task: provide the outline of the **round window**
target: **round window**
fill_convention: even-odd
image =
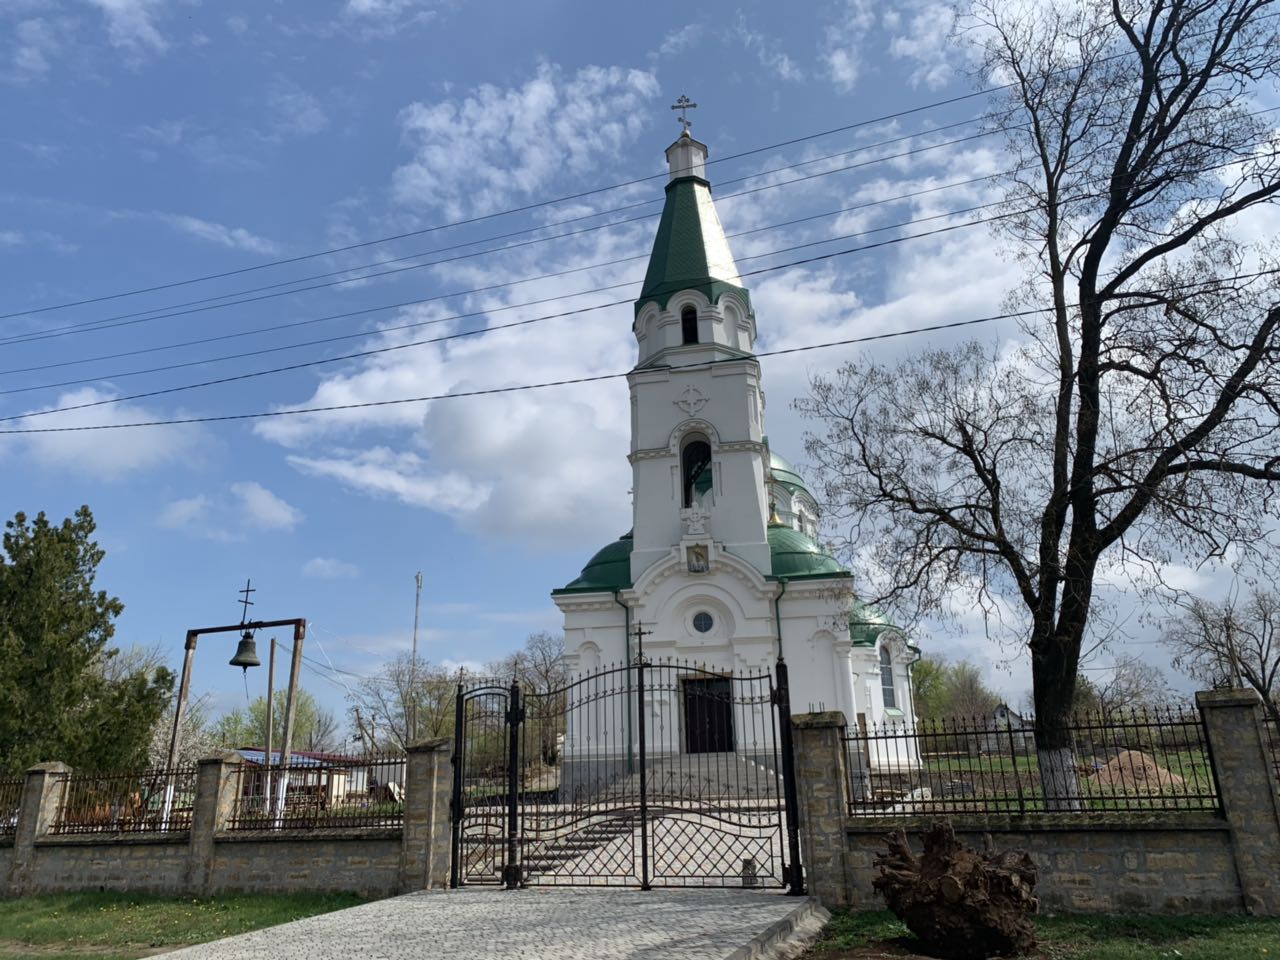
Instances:
[[[695,614],[692,621],[695,630],[701,633],[707,633],[714,627],[714,621],[710,613],[703,611]]]

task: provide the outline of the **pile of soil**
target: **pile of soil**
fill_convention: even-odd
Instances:
[[[1177,775],[1159,766],[1152,757],[1140,751],[1127,750],[1122,752],[1087,778],[1090,782],[1123,788],[1146,787],[1175,787],[1184,785],[1185,781]]]

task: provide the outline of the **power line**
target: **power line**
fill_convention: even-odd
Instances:
[[[380,336],[390,332],[419,328],[459,319],[498,312],[497,308],[464,315],[453,315],[396,326],[268,347],[222,356],[198,358],[193,360],[137,370],[102,374],[78,379],[24,386],[0,390],[0,396],[50,389],[151,374],[264,355],[365,337]],[[776,249],[768,252],[740,258],[741,262],[761,259],[801,249],[850,239],[969,213],[999,205],[999,201],[950,211],[851,233]],[[478,334],[511,326],[518,326],[577,313],[589,312],[630,302],[626,300],[617,300],[564,313],[556,313],[511,324],[495,326],[397,346],[396,349]],[[560,300],[632,286],[640,281],[636,280],[580,291],[548,299]],[[638,255],[590,265],[566,273],[597,269],[643,259],[648,255]],[[325,363],[358,358],[369,354],[363,352],[325,359]],[[517,303],[499,309],[514,309],[532,305],[528,303]],[[53,367],[89,361],[68,361]]]
[[[300,327],[335,319],[341,319],[367,312],[363,310],[355,313],[343,313],[305,320],[264,326],[248,330],[114,353],[32,366],[0,370],[0,375],[33,372],[177,349]],[[932,194],[957,187],[973,185],[1005,175],[1001,172],[953,182],[859,203],[829,211],[728,234],[729,239],[796,225],[814,220]],[[551,297],[526,302],[393,327],[380,328],[379,333],[416,328],[425,324],[468,318],[552,301],[562,297]],[[368,330],[329,339],[334,341],[369,335]],[[421,303],[426,301],[409,301],[405,303],[373,308],[380,310]],[[582,293],[616,289],[620,284]],[[474,291],[464,291],[447,296],[462,296]],[[548,276],[560,276],[565,274],[549,274]],[[0,344],[7,342],[0,338]]]
[[[365,280],[387,275],[494,253],[499,253],[505,250],[558,238],[553,236],[492,249],[401,268],[379,274],[370,274],[360,277],[318,284],[308,287],[226,302],[196,307],[188,310],[181,310],[168,313],[156,313],[167,308],[160,308],[96,320],[83,322],[49,330],[0,338],[0,345],[29,343],[60,337],[80,332],[89,333],[179,316],[183,316],[226,307],[256,302],[281,296],[286,296],[341,284]],[[898,159],[984,137],[998,132],[1019,129],[1028,125],[1022,124],[997,128],[977,134],[916,148],[906,151],[800,177],[774,184],[768,184],[743,190],[720,197],[722,201],[811,180],[891,160]],[[463,291],[389,305],[380,309],[391,309],[469,293],[484,292],[496,288],[492,286],[469,291]],[[1002,171],[965,181],[959,181],[950,186],[959,186],[994,179],[1017,171]],[[780,170],[806,165],[839,156],[844,156],[871,148],[867,147],[852,150],[826,157],[778,168]],[[1239,161],[1235,158],[1206,168],[1202,172],[1208,172],[1236,165]],[[580,271],[583,267],[571,270],[548,274],[529,279],[546,279]],[[648,217],[640,217],[614,223],[601,225],[589,229],[600,229],[638,221]],[[1272,107],[1259,110],[1247,115],[1253,117],[1276,112],[1280,107]],[[904,198],[951,187],[945,185],[916,193],[904,195]],[[755,179],[763,174],[755,174],[725,182],[732,183]],[[223,297],[207,298],[202,301],[191,301],[197,304],[207,304],[211,300],[218,300],[236,294],[228,294]],[[794,223],[833,214],[820,214],[790,222]],[[622,209],[647,205],[657,200],[641,202]],[[444,250],[455,249],[468,244],[461,244],[451,248],[440,248]],[[291,281],[286,284],[278,284],[272,286],[291,285],[300,281]],[[966,125],[969,121],[950,125],[953,126]],[[589,219],[597,214],[593,214],[578,219]],[[358,314],[341,314],[337,317],[349,316]],[[897,140],[912,139],[911,135]],[[896,139],[882,143],[897,142]],[[890,202],[886,199],[878,202]],[[514,283],[525,281],[510,281]],[[576,233],[588,232],[584,230]],[[290,325],[283,325],[279,329]]]
[[[182,418],[125,423],[0,430],[0,435],[11,435],[78,432],[249,420],[409,404],[439,400],[456,399],[521,392],[547,388],[597,382],[625,377],[628,372],[620,372],[536,383],[406,398],[237,414]],[[923,333],[953,329],[1052,312],[1053,307],[1043,307],[971,319],[883,333],[760,352],[753,355],[755,359],[786,355],[897,338]],[[1280,274],[1280,267],[1221,279],[1226,280],[1250,279]],[[709,361],[713,364],[736,362],[743,358]],[[840,254],[830,254],[799,262],[811,262]],[[5,420],[22,419],[29,415],[1,418]],[[1200,285],[1187,283],[1174,288]],[[759,273],[783,267],[755,271]]]
[[[105,424],[0,430],[0,435],[79,432],[245,420],[371,408],[441,400],[494,395],[597,382],[625,377],[628,372],[619,372],[550,381],[425,396],[250,413],[167,419],[118,424]],[[1053,308],[1036,308],[1028,310],[884,333],[762,352],[754,354],[754,358],[763,358],[896,338],[910,335],[958,328],[1049,312]],[[710,363],[739,362],[742,358],[731,358]],[[2,419],[23,419],[19,416]]]
[[[424,264],[405,266],[349,280],[335,280],[286,291],[281,291],[167,312],[145,311],[71,324],[32,333],[21,334],[0,338],[0,344],[21,344],[57,338],[77,333],[90,333],[200,313],[297,294],[362,280],[366,280],[466,259],[527,244],[461,255]],[[917,148],[775,183],[743,190],[720,197],[721,201],[805,182],[872,165],[908,157],[990,135],[983,133]],[[496,288],[491,286],[468,292],[484,292]],[[633,206],[641,206],[657,202],[656,198]],[[549,274],[535,279],[543,279],[564,274]],[[441,294],[434,299],[463,294]]]
[[[660,203],[662,197],[655,198],[479,239],[461,242],[401,256],[265,285],[67,325],[56,330],[85,329],[114,320],[127,319],[193,306],[215,304],[205,309],[218,309],[236,304],[219,302],[238,297],[346,275],[362,270],[371,270],[425,257],[523,236]],[[373,273],[350,277],[297,290],[284,290],[271,296],[287,296],[320,288],[360,282],[433,266],[507,251],[649,220],[658,213],[647,213],[641,215],[594,225],[444,259]],[[979,122],[985,117],[979,117],[897,137],[719,182],[717,188],[841,158]],[[1001,127],[967,138],[940,143],[924,149],[935,149],[1017,128]],[[16,334],[0,342],[25,342],[24,338],[35,334]],[[906,156],[901,154],[867,162],[874,163]],[[845,172],[853,167],[842,167],[822,174]],[[773,188],[802,180],[792,180],[769,186]],[[723,201],[742,194],[728,194],[718,198]],[[236,302],[253,302],[265,297]]]
[[[457,220],[419,229],[287,258],[281,258],[227,271],[156,284],[145,287],[54,304],[0,315],[0,319],[8,319],[108,301],[267,269],[432,233],[447,229],[491,220],[608,192],[666,177],[668,173],[657,173],[554,198],[538,201],[492,213]],[[707,165],[731,161],[939,108],[966,101],[1008,88],[1010,84],[979,89],[971,93],[940,100],[740,152],[709,161]]]
[[[375,348],[343,355],[300,362],[288,365],[149,391],[25,413],[0,417],[0,422],[5,422],[119,403],[240,381],[322,365],[387,353],[435,342],[442,342],[522,326],[601,307],[574,310],[538,318],[530,318],[501,325],[456,333],[426,340]],[[740,279],[826,260],[836,257],[870,250],[992,222],[1013,214],[1004,214],[937,228],[923,233],[893,238],[843,250],[830,252],[782,264],[739,273]],[[632,286],[632,281],[619,286]]]
[[[2,314],[0,320],[28,316],[239,275],[395,241],[538,209],[663,178],[666,173],[657,173],[579,192],[472,217],[301,255],[253,264],[245,267],[103,295]],[[942,99],[871,118],[754,148],[707,161],[707,166],[727,162],[904,117],[1000,92],[1016,86],[1016,81],[981,88],[973,92]],[[1121,50],[1114,54],[1099,58],[1094,62],[1105,63],[1132,55],[1133,50]],[[1051,70],[1050,75],[1071,72],[1079,68],[1078,63]],[[1212,35],[1212,30],[1188,35],[1184,38],[1189,40]],[[1253,17],[1255,22],[1275,19],[1280,13]]]

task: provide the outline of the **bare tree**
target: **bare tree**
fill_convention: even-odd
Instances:
[[[567,671],[564,664],[564,635],[544,631],[531,634],[522,649],[489,666],[489,671],[493,676],[518,680],[526,693],[526,717],[543,762],[554,765],[558,758],[558,736],[564,733],[567,704]]]
[[[1190,601],[1183,615],[1168,624],[1163,639],[1173,653],[1173,667],[1196,679],[1214,686],[1246,684],[1260,695],[1267,713],[1280,730],[1280,595],[1255,588],[1242,603],[1232,599],[1218,604],[1198,597]]]
[[[416,735],[419,740],[451,735],[453,731],[456,681],[442,668],[420,657],[414,664],[412,654],[404,653],[385,663],[376,673],[358,681],[348,698],[358,735],[367,748],[386,748],[407,749],[411,740],[410,731],[416,719]]]
[[[1277,507],[1270,493],[1280,476],[1280,377],[1276,263],[1270,252],[1232,238],[1232,223],[1280,193],[1280,152],[1275,129],[1250,98],[1259,85],[1274,86],[1280,67],[1276,25],[1267,0],[1085,0],[1073,5],[976,2],[969,20],[971,38],[983,46],[986,76],[1006,85],[996,96],[995,123],[1006,132],[1011,165],[998,232],[1028,271],[1012,301],[1031,310],[1014,345],[927,351],[892,367],[855,362],[816,382],[800,409],[825,427],[807,440],[833,518],[845,521],[848,544],[869,551],[867,600],[894,604],[903,617],[942,611],[958,596],[1012,616],[1016,636],[1030,649],[1041,775],[1051,807],[1077,808],[1079,792],[1067,728],[1081,651],[1098,603],[1095,585],[1101,567],[1123,575],[1259,549]]]
[[[1148,660],[1132,655],[1118,656],[1111,668],[1103,673],[1094,684],[1099,712],[1105,716],[1117,711],[1157,707],[1170,701],[1173,695],[1163,671]]]

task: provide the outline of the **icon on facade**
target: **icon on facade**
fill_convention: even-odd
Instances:
[[[688,546],[686,550],[687,565],[689,573],[705,573],[709,571],[709,552],[706,544],[694,544]]]

